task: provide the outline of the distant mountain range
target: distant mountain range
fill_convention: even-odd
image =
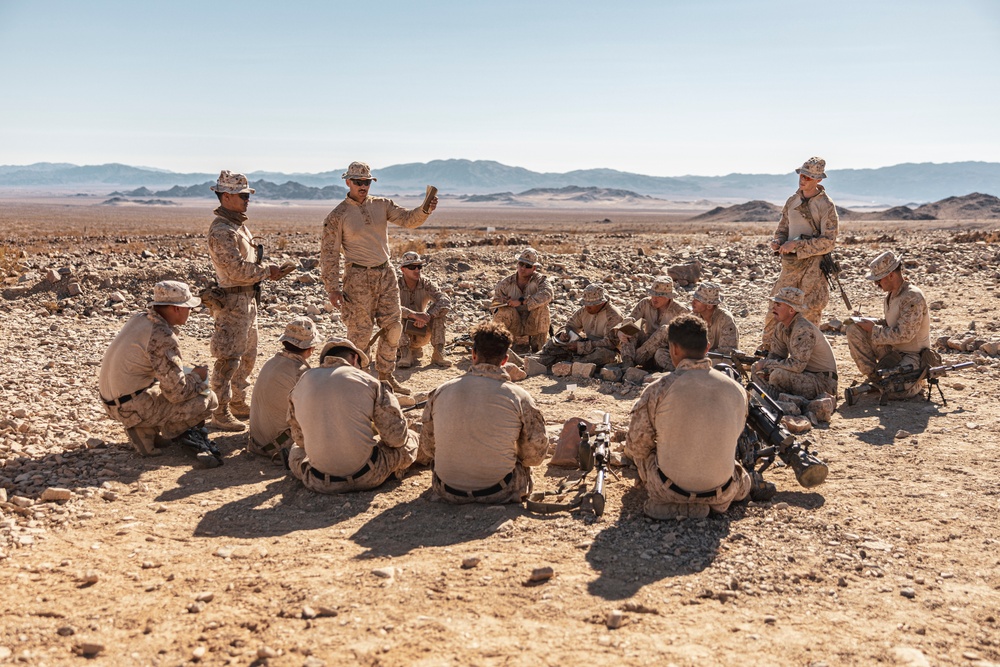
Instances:
[[[639,195],[678,200],[748,201],[753,199],[781,202],[796,189],[795,174],[731,174],[724,176],[658,177],[606,169],[579,170],[563,173],[541,173],[492,161],[452,159],[389,166],[373,170],[379,179],[374,193],[420,195],[427,184],[435,184],[443,195],[482,195],[538,189],[560,189],[572,186],[628,190]],[[828,170],[827,185],[835,201],[889,205],[932,202],[959,193],[977,192],[1000,196],[1000,162],[959,162],[955,163],[909,163],[875,169]],[[199,195],[210,197],[206,184],[213,182],[218,174],[198,173],[178,173],[152,168],[114,164],[83,166],[60,163],[40,163],[26,166],[0,165],[0,189],[12,190],[90,191],[106,194],[108,189],[146,188],[150,195],[170,192],[173,187],[190,188]],[[265,181],[275,188],[301,186],[323,190],[332,185],[341,192],[329,191],[331,200],[343,197],[342,168],[314,174],[299,173],[253,172],[247,176],[255,182]]]
[[[345,198],[348,190],[343,186],[329,185],[322,188],[304,185],[297,182],[289,181],[281,185],[263,179],[250,182],[250,187],[255,190],[255,197],[273,200],[333,200]],[[197,185],[185,186],[176,185],[166,190],[152,191],[145,187],[123,192],[116,191],[111,193],[111,197],[159,197],[182,198],[214,196],[210,188],[216,181],[208,181]]]

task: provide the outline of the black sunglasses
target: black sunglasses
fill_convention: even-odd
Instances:
[[[238,196],[245,201],[249,201],[251,196],[250,193],[238,193]]]
[[[517,266],[528,269],[533,269],[536,267],[532,264],[523,262],[519,262]]]
[[[422,265],[407,265],[402,268],[404,268],[412,270],[416,270],[418,271],[422,269]]]
[[[352,181],[355,185],[362,186],[368,186],[372,183],[372,179],[352,179]]]

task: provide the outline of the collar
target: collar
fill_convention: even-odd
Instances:
[[[155,325],[161,325],[166,327],[176,334],[179,332],[178,328],[170,325],[154,308],[151,304],[147,309],[146,316]]]
[[[308,362],[301,354],[292,352],[291,352],[283,348],[278,351],[278,355],[308,366]]]
[[[468,371],[468,374],[494,379],[505,382],[510,380],[509,374],[501,367],[495,364],[483,363],[479,363],[471,366]]]
[[[217,209],[214,210],[214,214],[235,225],[241,225],[248,220],[248,216],[243,213],[232,211],[220,205]]]
[[[697,359],[687,358],[681,360],[676,367],[676,371],[689,370],[707,370],[712,368],[713,364],[712,360],[706,357],[706,358]]]
[[[356,201],[349,196],[345,196],[345,201],[355,206],[360,206],[366,203],[371,199],[371,195],[367,195],[364,201],[360,202]]]
[[[323,367],[346,366],[344,367],[354,368],[354,366],[350,364],[344,359],[340,357],[334,356],[328,356],[323,360],[322,365]]]

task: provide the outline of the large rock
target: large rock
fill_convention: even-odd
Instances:
[[[624,380],[632,384],[641,385],[649,374],[649,373],[637,367],[632,367],[624,372]]]
[[[685,286],[695,284],[699,282],[702,274],[702,263],[696,260],[688,263],[671,266],[667,270],[668,275],[680,286]]]
[[[588,378],[593,377],[596,371],[597,367],[595,363],[573,362],[571,373],[573,377]]]
[[[812,401],[807,404],[805,411],[806,414],[813,417],[820,422],[829,422],[835,407],[835,401],[833,397],[825,396]]]
[[[602,380],[612,382],[617,382],[621,381],[623,374],[622,368],[615,366],[609,366],[600,369],[599,375]]]
[[[528,377],[529,376],[545,375],[548,371],[547,367],[536,359],[532,357],[526,357],[524,360],[524,371]]]
[[[556,376],[563,377],[569,376],[572,372],[573,364],[569,362],[558,362],[552,365],[552,374]]]

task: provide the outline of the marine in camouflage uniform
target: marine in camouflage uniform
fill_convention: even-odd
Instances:
[[[709,351],[728,354],[739,349],[739,332],[733,314],[728,310],[721,307],[722,298],[720,286],[709,281],[698,285],[692,299],[692,311],[706,322],[709,344]]]
[[[250,195],[254,193],[243,174],[222,171],[216,185],[212,187],[221,201],[208,232],[209,255],[217,276],[218,289],[205,292],[214,297],[208,303],[214,318],[214,329],[210,344],[210,353],[215,360],[211,378],[211,387],[218,397],[219,405],[213,415],[211,426],[223,431],[241,431],[246,426],[235,417],[248,417],[250,412],[246,394],[248,380],[256,361],[258,337],[255,285],[263,281],[280,277],[277,265],[263,265],[258,262],[254,238],[245,224]]]
[[[799,189],[785,203],[777,229],[770,247],[781,256],[781,272],[771,292],[772,297],[785,287],[797,287],[805,293],[802,315],[817,326],[821,323],[822,313],[829,300],[829,284],[820,267],[822,257],[836,248],[839,220],[835,205],[819,182],[825,178],[825,160],[813,156],[795,171],[799,174]],[[774,318],[769,308],[765,318],[762,346],[769,350],[775,326]]]
[[[850,353],[860,371],[869,379],[874,379],[875,370],[906,365],[918,368],[924,365],[921,352],[930,348],[930,320],[929,311],[923,291],[907,282],[902,273],[902,260],[890,251],[881,254],[870,263],[870,273],[866,278],[876,283],[885,293],[883,320],[857,319],[847,325],[846,332]],[[886,397],[892,399],[903,399],[918,395],[926,388],[926,379],[921,379],[901,392],[887,392]]]
[[[712,511],[725,512],[732,502],[744,499],[750,491],[751,481],[749,475],[735,459],[737,442],[745,424],[747,413],[747,395],[743,388],[727,375],[712,368],[712,362],[707,357],[707,336],[704,321],[692,315],[676,318],[669,326],[670,353],[676,366],[675,371],[648,385],[632,407],[625,452],[636,464],[640,479],[648,494],[643,510],[648,516],[658,519],[706,517]]]
[[[540,266],[537,250],[529,247],[524,249],[516,259],[517,268],[515,273],[500,280],[495,288],[493,321],[503,324],[513,336],[515,342],[524,337],[529,337],[528,345],[531,351],[539,351],[547,340],[550,326],[550,312],[549,305],[553,298],[553,294],[546,277],[537,271]]]
[[[496,322],[481,323],[473,331],[472,365],[466,374],[443,384],[430,393],[423,413],[420,437],[420,460],[433,461],[432,491],[446,502],[498,504],[522,502],[532,490],[531,467],[542,463],[548,447],[544,418],[528,392],[513,383],[502,367],[512,339],[504,327]]]
[[[451,307],[450,299],[436,284],[421,273],[425,261],[418,253],[410,251],[403,254],[400,263],[401,276],[398,281],[401,310],[404,323],[404,331],[400,337],[398,366],[402,368],[411,367],[422,355],[422,349],[429,341],[433,348],[431,364],[445,368],[449,367],[453,364],[445,355],[444,349],[446,333],[445,328],[446,317]],[[406,329],[412,329],[409,334]]]
[[[281,463],[280,452],[291,448],[293,442],[288,424],[289,395],[300,377],[309,367],[308,359],[312,352],[316,337],[315,324],[307,317],[297,317],[289,322],[279,340],[283,348],[263,365],[254,386],[251,404],[250,423],[247,449],[250,453],[269,458],[273,463]]]
[[[305,371],[289,397],[289,423],[295,444],[288,453],[288,464],[292,475],[300,480],[306,488],[319,493],[333,494],[373,489],[385,482],[390,475],[403,473],[415,460],[418,449],[418,435],[408,428],[397,398],[386,383],[381,383],[361,369],[369,364],[368,356],[348,339],[331,339],[325,344],[320,356],[321,367]]]
[[[791,287],[784,287],[772,298],[776,325],[773,337],[773,345],[767,357],[754,363],[752,367],[752,375],[774,399],[782,392],[814,400],[824,393],[836,396],[838,376],[836,363],[831,346],[819,328],[802,315],[805,298],[801,290]]]
[[[600,366],[614,363],[618,356],[617,326],[624,320],[622,313],[612,304],[604,287],[598,284],[591,284],[584,289],[581,308],[577,310],[555,336],[548,341],[536,359],[545,366],[550,366],[557,361],[564,360],[596,364]],[[580,340],[570,340],[574,336]]]
[[[125,427],[130,441],[139,453],[145,456],[155,456],[161,453],[156,447],[156,437],[159,433],[168,441],[177,441],[187,432],[204,422],[217,406],[216,396],[208,388],[206,381],[207,367],[198,366],[189,373],[185,372],[175,328],[185,323],[190,309],[200,304],[200,299],[192,296],[187,285],[174,281],[163,281],[154,286],[154,300],[146,312],[133,315],[109,346],[102,361],[99,380],[99,392],[109,416]]]
[[[366,347],[372,335],[373,323],[385,331],[378,343],[376,355],[376,368],[380,380],[389,383],[394,391],[408,395],[411,391],[400,385],[394,376],[397,350],[402,331],[399,287],[395,272],[389,262],[388,223],[407,228],[416,228],[423,224],[437,205],[437,197],[431,199],[428,212],[418,208],[407,210],[395,204],[391,199],[368,196],[370,185],[376,180],[367,164],[354,161],[343,175],[349,191],[347,197],[325,218],[321,246],[321,274],[329,298],[333,306],[341,311],[348,338],[362,350]],[[343,284],[341,286],[340,254],[344,256]]]
[[[655,278],[647,296],[639,301],[622,324],[633,324],[641,321],[640,331],[636,335],[629,336],[619,331],[618,336],[623,365],[630,366],[648,364],[651,360],[659,369],[674,370],[666,348],[668,331],[667,325],[676,317],[691,312],[676,300],[673,279],[667,275],[662,275]]]

